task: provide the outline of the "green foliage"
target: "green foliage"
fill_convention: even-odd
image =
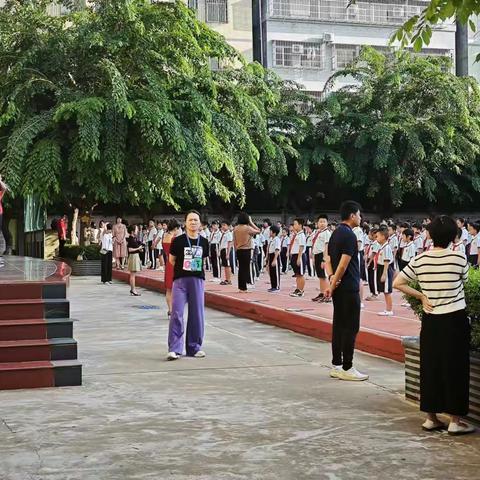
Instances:
[[[470,78],[459,78],[448,72],[450,61],[445,58],[420,57],[407,52],[395,52],[385,55],[367,46],[353,64],[333,76],[327,88],[332,88],[340,77],[351,84],[331,93],[318,107],[318,119],[310,149],[308,162],[300,163],[303,177],[308,177],[310,166],[328,163],[335,173],[340,184],[349,185],[375,200],[376,204],[386,209],[401,205],[407,194],[421,195],[434,202],[439,191],[445,189],[451,193],[453,202],[471,201],[473,194],[479,191],[480,179],[478,156],[480,149],[480,92],[476,81]]]
[[[465,284],[465,297],[467,308],[467,313],[472,323],[472,339],[471,343],[472,349],[480,350],[480,270],[475,268],[470,268],[468,275],[468,280]],[[409,295],[404,295],[405,299],[409,304],[416,316],[421,320],[423,313],[422,303],[414,297]],[[422,291],[419,284],[416,280],[408,285],[418,291]]]
[[[64,247],[64,259],[72,260],[76,261],[79,255],[83,256],[84,260],[101,260],[100,246],[96,245],[83,246],[67,244]]]
[[[10,0],[0,11],[0,167],[15,195],[37,194],[47,203],[62,197],[88,198],[93,201],[150,205],[158,200],[178,208],[183,203],[205,204],[211,195],[243,205],[245,198],[245,181],[250,180],[258,187],[277,193],[282,179],[287,173],[287,160],[298,156],[296,146],[305,136],[310,123],[295,111],[299,87],[283,82],[258,64],[246,65],[243,59],[221,36],[196,19],[194,14],[180,0],[176,3],[154,3],[144,0],[99,0],[92,9],[76,9],[61,18],[46,15],[46,0]],[[218,71],[210,69],[210,58],[216,58],[229,67]]]

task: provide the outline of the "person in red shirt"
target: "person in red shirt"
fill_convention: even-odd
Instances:
[[[64,251],[64,246],[66,242],[67,237],[68,219],[67,215],[64,214],[59,220],[57,224],[57,230],[59,242],[59,257],[63,257]]]

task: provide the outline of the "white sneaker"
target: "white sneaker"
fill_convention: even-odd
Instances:
[[[177,360],[179,357],[176,352],[169,352],[167,356],[167,359],[168,361]]]
[[[435,422],[429,419],[426,419],[424,423],[422,425],[422,429],[428,431],[435,431],[442,430],[447,428],[447,425],[440,421],[439,422]]]
[[[407,302],[405,302],[400,305],[403,307],[408,307],[411,305]]]
[[[370,377],[366,374],[363,374],[359,372],[353,367],[346,371],[342,369],[339,373],[339,374],[338,378],[342,380],[349,381],[364,381],[368,379]]]
[[[394,316],[394,312],[392,311],[383,311],[376,314],[379,316]]]
[[[461,435],[475,432],[475,428],[471,425],[464,422],[455,423],[451,422],[450,423],[448,427],[448,434],[451,435]]]
[[[342,366],[339,366],[333,365],[330,371],[330,377],[333,378],[340,378],[341,373],[342,369],[343,371]]]
[[[206,355],[204,351],[200,350],[198,351],[194,354],[195,359],[196,358],[205,358]]]

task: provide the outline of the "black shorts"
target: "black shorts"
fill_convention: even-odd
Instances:
[[[469,262],[472,266],[476,266],[478,262],[478,255],[476,254],[472,254],[467,258],[469,258]]]
[[[383,274],[384,270],[384,265],[378,265],[376,273],[376,282],[377,292],[382,293],[390,294],[393,290],[392,286],[393,284],[393,274],[394,270],[393,268],[393,264],[389,265],[387,273],[385,282],[381,282],[381,278]]]
[[[321,279],[326,279],[327,277],[326,273],[324,268],[322,268],[322,264],[324,261],[323,257],[323,253],[319,253],[314,255],[314,264],[317,277]]]
[[[299,265],[297,265],[298,255],[299,254],[293,254],[291,257],[291,266],[295,276],[303,276],[304,274],[304,266],[303,257],[299,267]]]
[[[222,249],[220,253],[221,261],[221,266],[225,268],[226,267],[230,267],[230,260],[231,259],[227,258],[227,251],[226,249]]]
[[[399,272],[400,271],[401,271],[407,266],[409,262],[405,261],[400,258],[398,261]]]
[[[360,277],[362,281],[367,281],[367,276],[365,262],[364,252],[362,251],[361,251],[358,253],[359,257],[359,263],[360,273]]]

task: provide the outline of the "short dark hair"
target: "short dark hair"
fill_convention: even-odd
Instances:
[[[412,240],[414,237],[414,233],[412,229],[410,228],[406,228],[403,232],[403,236],[404,235],[408,238],[409,236]]]
[[[385,225],[385,227],[380,227],[382,228],[378,229],[377,233],[379,233],[385,237],[385,238],[389,238],[388,229]]]
[[[476,230],[477,230],[477,233],[480,229],[480,222],[476,221],[478,222],[473,221],[469,221],[468,224],[470,226]]]
[[[215,225],[219,225],[219,222],[217,220],[213,220],[211,223],[211,226]]]
[[[295,223],[295,221],[303,227],[305,223],[305,220],[302,218],[295,218],[294,221]]]
[[[459,221],[463,226],[465,223],[465,218],[460,217],[456,219],[458,220],[456,221]]]
[[[107,223],[106,225],[106,229],[108,230],[112,230],[112,226],[111,223]]]
[[[196,210],[193,209],[186,212],[185,217],[185,222],[190,214],[194,214],[198,215],[199,219],[200,219],[201,216],[200,213]]]
[[[179,222],[175,219],[170,219],[167,224],[167,228],[168,232],[170,232],[178,228],[180,228],[180,226]]]
[[[355,214],[362,209],[359,203],[355,201],[349,200],[342,203],[339,210],[341,219],[343,221],[348,220],[352,214]]]
[[[225,224],[229,226],[231,225],[231,222],[227,220],[222,220],[221,223],[222,225]]]
[[[411,229],[410,224],[406,222],[404,222],[400,224],[400,228],[409,229]]]
[[[269,218],[265,218],[264,220],[263,218],[263,223],[267,223],[270,227],[272,224],[272,223],[270,219]]]
[[[326,214],[322,214],[324,213],[317,215],[317,222],[320,219],[326,219],[328,222],[328,215]]]
[[[457,233],[457,226],[456,222],[453,218],[446,215],[441,215],[434,218],[429,226],[428,230],[433,241],[435,247],[447,248],[451,242],[453,242]]]
[[[238,225],[248,225],[250,222],[250,218],[248,214],[244,212],[240,212],[238,215],[237,222]]]
[[[134,232],[135,230],[135,225],[129,225],[127,228],[127,232],[130,234]]]
[[[280,227],[279,229],[278,225],[273,225],[270,227],[270,231],[276,235],[278,235],[280,232]]]
[[[424,226],[420,223],[417,222],[413,224],[412,227],[413,228],[419,229],[420,231],[423,227]]]

